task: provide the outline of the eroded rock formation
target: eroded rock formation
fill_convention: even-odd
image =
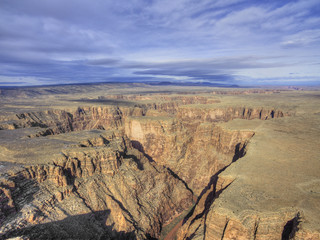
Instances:
[[[61,157],[45,165],[28,166],[19,172],[8,175],[2,181],[2,200],[1,205],[2,213],[1,220],[2,224],[1,231],[4,237],[8,237],[24,235],[36,239],[46,239],[49,235],[53,238],[74,238],[78,237],[92,239],[107,237],[112,238],[126,238],[130,239],[134,236],[140,239],[158,237],[163,224],[170,221],[171,217],[188,208],[192,203],[192,193],[184,187],[183,183],[172,176],[166,168],[152,163],[140,152],[132,147],[128,138],[112,136],[108,139],[104,139],[105,143],[98,141],[94,144],[92,140],[90,146],[84,146],[82,142],[78,148],[67,149],[62,152]],[[74,215],[83,215],[81,219],[86,225],[86,229],[79,229],[76,234],[73,228],[65,229],[60,223]],[[48,226],[44,229],[33,225],[42,223]]]
[[[235,181],[235,177],[221,176],[222,172],[246,154],[248,144],[255,134],[253,130],[230,130],[218,124],[236,119],[257,120],[261,121],[288,116],[292,113],[275,108],[251,107],[220,107],[215,105],[219,100],[196,96],[157,96],[158,101],[152,102],[151,96],[139,95],[113,95],[106,97],[99,97],[97,102],[112,99],[130,101],[145,101],[126,106],[86,106],[62,110],[54,109],[43,111],[22,112],[1,118],[0,130],[34,129],[34,131],[22,132],[17,138],[20,142],[41,139],[49,144],[57,142],[57,152],[43,162],[30,164],[26,161],[19,160],[20,165],[13,170],[1,174],[0,185],[0,234],[2,238],[18,237],[36,239],[158,239],[164,226],[170,224],[173,219],[193,207],[184,219],[175,236],[179,239],[291,239],[317,239],[317,233],[305,230],[295,231],[303,214],[296,210],[265,214],[258,214],[254,211],[238,216],[220,206],[215,199]],[[13,159],[20,157],[5,143],[3,148]],[[68,135],[77,132],[81,135]]]

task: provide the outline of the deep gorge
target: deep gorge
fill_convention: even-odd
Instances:
[[[184,228],[189,224],[206,216],[214,198],[221,191],[232,183],[232,179],[223,180],[219,179],[219,173],[237,160],[245,155],[247,145],[255,133],[251,131],[230,131],[219,127],[216,123],[229,121],[235,118],[265,120],[288,115],[277,109],[229,108],[195,109],[185,104],[196,101],[191,99],[180,104],[152,104],[129,107],[78,107],[75,111],[59,110],[51,110],[39,112],[28,112],[17,114],[0,126],[3,131],[7,129],[36,128],[40,130],[26,136],[28,139],[41,138],[84,131],[98,131],[95,137],[81,142],[77,145],[62,150],[59,158],[45,164],[25,166],[19,171],[2,179],[1,186],[3,216],[0,221],[6,224],[5,236],[17,236],[23,233],[43,240],[49,234],[53,234],[50,226],[44,232],[42,228],[48,221],[51,215],[66,216],[65,220],[52,224],[52,228],[58,231],[54,234],[57,238],[74,234],[73,227],[59,231],[62,223],[68,225],[68,208],[63,205],[78,204],[77,210],[85,221],[93,217],[94,221],[85,232],[101,239],[106,236],[119,239],[156,239],[160,237],[162,227],[170,222],[177,216],[195,203],[194,207],[184,220]],[[28,225],[38,223],[35,227],[24,227],[20,230],[14,228],[26,220]],[[20,218],[9,220],[19,212],[24,212]],[[101,218],[104,213],[108,215],[102,224]],[[22,190],[27,183],[29,190]],[[41,196],[41,199],[34,200],[34,196]],[[201,212],[195,215],[201,207]]]

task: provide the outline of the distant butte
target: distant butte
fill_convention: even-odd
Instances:
[[[0,92],[0,239],[11,239],[185,239],[288,240],[320,240],[320,92],[316,90],[304,90],[291,88],[265,89],[218,88],[207,86],[184,86],[136,84],[122,84],[75,85],[26,88],[3,88]]]

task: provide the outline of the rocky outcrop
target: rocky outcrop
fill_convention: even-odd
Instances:
[[[217,122],[223,121],[226,122],[236,118],[252,120],[250,119],[258,119],[265,120],[273,118],[277,118],[287,116],[290,114],[288,113],[284,113],[283,111],[275,109],[254,108],[240,107],[218,108],[208,108],[204,105],[203,107],[195,107],[190,106],[180,107],[177,114],[177,117],[185,121],[196,120],[202,121]]]
[[[57,110],[50,110],[38,112],[28,112],[16,114],[9,119],[5,118],[0,124],[0,129],[13,129],[31,127],[40,127],[45,129],[32,137],[44,136],[74,131],[94,129],[118,129],[123,127],[127,117],[154,116],[168,116],[175,117],[180,120],[186,122],[206,121],[211,122],[229,121],[236,118],[247,119],[260,119],[264,120],[274,118],[282,117],[290,115],[290,113],[275,109],[254,108],[240,107],[219,108],[215,107],[211,104],[215,100],[205,100],[206,98],[176,97],[179,101],[158,102],[145,104],[138,104],[134,107],[114,107],[110,106],[104,107],[78,107],[75,111]],[[197,103],[195,108],[193,103]]]
[[[221,192],[229,186],[235,179],[229,178],[225,178],[223,179],[218,177],[218,173],[212,177],[212,178],[208,185],[201,194],[201,195],[198,199],[196,204],[190,212],[185,218],[182,226],[179,230],[177,234],[177,239],[189,239],[193,237],[191,236],[196,236],[196,239],[204,239],[204,233],[206,230],[206,222],[209,211],[215,198],[217,198]],[[216,222],[219,230],[221,227],[221,222]],[[219,239],[223,239],[222,233]],[[223,230],[225,225],[223,225],[222,228]],[[225,224],[227,222],[222,222]]]
[[[240,219],[229,213],[220,213],[221,210],[215,211],[213,206],[205,216],[205,218],[195,220],[194,222],[188,222],[189,225],[185,225],[180,230],[178,239],[189,239],[193,236],[197,237],[193,239],[210,239],[214,240],[227,239],[258,239],[265,240],[270,239],[274,240],[279,239],[300,239],[295,235],[298,230],[299,213],[287,211],[270,213],[267,214],[251,213],[244,214]],[[309,238],[300,238],[304,240]],[[186,232],[183,231],[188,228]]]
[[[205,225],[204,238],[213,239],[235,239],[233,238],[242,239],[259,239],[264,240],[271,239],[269,240],[284,239],[291,239],[294,237],[294,233],[297,229],[288,229],[288,232],[285,232],[286,224],[290,221],[294,221],[298,222],[299,214],[297,213],[284,211],[280,213],[259,214],[255,214],[244,216],[245,219],[241,219],[233,218],[228,215],[222,215],[218,213],[213,210],[210,210],[205,221]],[[295,228],[299,225],[296,222],[294,228]]]
[[[0,218],[3,224],[0,231],[3,237],[27,236],[32,239],[65,238],[108,239],[153,239],[159,237],[163,226],[171,222],[173,218],[190,207],[194,198],[198,197],[196,205],[186,218],[178,234],[179,239],[233,239],[235,235],[239,239],[266,239],[281,235],[287,222],[298,217],[290,212],[282,215],[271,234],[266,224],[274,216],[248,215],[255,221],[240,218],[216,209],[215,200],[235,179],[220,178],[219,173],[246,154],[248,143],[254,135],[253,131],[228,130],[217,124],[237,118],[250,120],[255,119],[266,120],[286,116],[290,114],[277,109],[267,108],[230,107],[220,108],[214,105],[216,100],[203,97],[159,96],[159,101],[152,103],[141,103],[130,106],[81,107],[71,110],[54,110],[20,113],[9,119],[5,119],[1,124],[0,129],[12,129],[38,127],[41,131],[29,134],[30,140],[78,131],[95,129],[110,130],[114,133],[106,136],[99,134],[62,149],[60,156],[44,164],[27,165],[17,172],[5,175],[0,186],[1,212]],[[113,99],[128,100],[150,100],[144,96],[128,97],[116,95]],[[84,228],[75,230],[74,224],[78,224]],[[303,233],[308,236],[313,233]]]
[[[204,187],[207,185],[212,175],[232,162],[245,155],[245,148],[248,142],[254,133],[250,131],[228,131],[209,123],[185,125],[181,122],[171,118],[144,118],[132,118],[127,120],[125,126],[125,131],[132,140],[134,146],[144,152],[156,162],[169,168],[183,180],[193,190],[195,194],[199,195]]]
[[[2,199],[1,208],[5,210],[1,219],[3,224],[0,230],[3,237],[26,236],[35,239],[46,239],[55,228],[54,238],[74,237],[74,228],[66,229],[62,225],[64,217],[73,216],[86,216],[81,221],[85,222],[87,228],[79,229],[77,235],[89,239],[105,237],[123,239],[127,236],[130,240],[134,235],[136,239],[158,238],[163,224],[169,222],[172,217],[188,208],[192,203],[192,193],[186,189],[183,183],[172,176],[166,168],[150,163],[143,153],[131,147],[130,140],[122,137],[116,137],[116,133],[113,138],[102,143],[98,141],[90,146],[80,146],[64,150],[59,159],[54,159],[51,164],[30,166],[16,173],[6,176],[7,185],[1,188]],[[39,223],[47,223],[45,230]],[[1,187],[5,184],[3,179]]]
[[[8,215],[15,213],[16,211],[12,195],[11,191],[16,187],[15,183],[13,181],[9,181],[5,179],[1,179],[0,192],[0,224],[2,224],[2,223]]]
[[[295,209],[283,209],[282,211],[263,213],[247,210],[238,215],[228,209],[223,208],[220,203],[215,203],[221,193],[236,179],[216,176],[212,178],[211,182],[200,198],[198,200],[195,206],[186,218],[185,218],[182,226],[177,233],[177,239],[210,239],[214,240],[227,239],[259,239],[263,240],[272,239],[299,239],[297,234],[298,230],[298,226],[301,219],[301,215],[299,211]],[[305,235],[302,232],[298,234]]]

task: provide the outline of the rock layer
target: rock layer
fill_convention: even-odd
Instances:
[[[304,226],[301,222],[307,222],[304,212],[299,207],[285,208],[275,211],[257,211],[251,206],[245,206],[243,212],[234,212],[224,201],[228,191],[240,181],[242,173],[232,174],[224,174],[228,169],[238,163],[250,150],[249,143],[256,138],[257,132],[253,128],[231,129],[222,124],[239,118],[254,123],[265,120],[272,122],[286,116],[293,116],[292,112],[272,107],[252,107],[223,105],[221,100],[210,97],[196,96],[142,95],[116,95],[102,96],[97,99],[82,99],[83,102],[90,102],[86,106],[54,109],[42,111],[26,111],[0,117],[0,129],[9,135],[8,142],[17,143],[26,149],[32,145],[37,144],[45,150],[52,145],[52,155],[36,163],[43,156],[39,153],[33,153],[37,161],[31,161],[28,150],[25,154],[1,140],[2,157],[7,161],[17,161],[20,165],[10,171],[1,173],[0,196],[0,233],[2,238],[17,237],[39,239],[158,239],[164,226],[169,225],[174,218],[194,206],[185,219],[177,235],[178,239],[318,239],[318,232]],[[256,90],[256,92],[246,91],[240,94],[263,94],[276,92]],[[131,103],[114,106],[107,105],[113,100]],[[258,198],[257,193],[251,194],[247,188],[244,197]],[[216,91],[212,94],[232,95],[232,92]],[[14,132],[21,134],[14,139]],[[258,132],[259,137],[264,133]]]
[[[173,216],[189,207],[192,202],[192,193],[184,187],[183,183],[173,177],[165,168],[154,165],[140,152],[132,148],[128,139],[115,137],[103,146],[95,147],[82,147],[64,150],[60,159],[54,159],[52,163],[44,166],[37,165],[26,167],[22,170],[6,177],[7,184],[2,189],[2,207],[4,214],[1,219],[3,223],[1,230],[5,237],[25,235],[30,236],[34,239],[46,239],[53,229],[57,230],[54,236],[58,238],[65,236],[73,237],[73,228],[69,231],[62,229],[59,222],[71,215],[87,214],[88,229],[83,229],[89,233],[79,230],[79,234],[83,234],[91,239],[104,236],[120,238],[128,233],[140,239],[151,237],[158,237],[162,226]],[[46,223],[48,229],[40,232],[38,227],[31,227],[36,223]],[[52,229],[49,223],[54,219],[57,223],[52,223]],[[87,235],[93,232],[99,229],[93,236]],[[102,213],[107,215],[100,220]],[[23,215],[15,215],[16,211]],[[92,223],[88,220],[93,217]],[[33,187],[29,186],[32,181]],[[24,200],[20,199],[23,194]]]

